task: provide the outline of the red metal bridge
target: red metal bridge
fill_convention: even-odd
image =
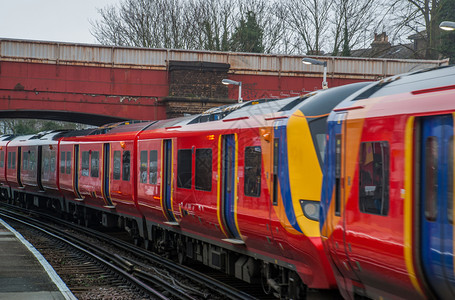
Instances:
[[[322,79],[322,68],[318,66],[309,66],[301,63],[302,56],[269,55],[261,54],[159,49],[132,48],[22,40],[0,39],[0,118],[37,118],[69,121],[97,125],[124,120],[153,120],[166,118],[166,107],[164,99],[169,96],[169,65],[171,61],[216,63],[228,65],[227,78],[242,82],[244,100],[275,97],[280,98],[297,95],[320,88]],[[331,57],[312,57],[328,62],[328,81],[329,87],[360,81],[371,80],[428,67],[448,64],[448,60],[435,61],[374,59]],[[230,99],[237,99],[237,87],[229,85],[227,94]]]

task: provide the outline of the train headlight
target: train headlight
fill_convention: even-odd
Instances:
[[[309,220],[319,221],[319,209],[320,205],[318,201],[302,200],[300,200],[300,205],[301,203],[302,210],[306,218],[311,219]]]

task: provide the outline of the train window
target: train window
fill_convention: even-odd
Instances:
[[[71,174],[71,152],[67,152],[66,157],[66,174]]]
[[[150,160],[149,173],[150,171],[149,178],[149,183],[152,184],[156,184],[157,182],[157,150],[151,150],[150,153]]]
[[[195,188],[199,190],[211,191],[212,185],[212,149],[196,149],[195,166]]]
[[[261,152],[261,146],[254,146],[245,148],[244,177],[244,193],[246,196],[259,197],[261,190],[261,161],[262,157]]]
[[[8,169],[11,169],[11,152],[8,152],[7,156],[8,164]]]
[[[11,155],[12,153],[11,163],[11,167],[12,169],[16,169],[16,152],[12,152]]]
[[[148,152],[146,151],[141,151],[140,154],[140,182],[142,183],[146,183],[147,181],[147,172],[148,156]]]
[[[367,142],[361,143],[359,167],[359,207],[361,212],[380,215],[387,215],[389,207],[389,147],[388,142],[382,141],[380,142]]]
[[[4,158],[5,154],[4,156],[4,151],[1,151],[0,154],[0,167],[3,168],[4,166]]]
[[[42,158],[42,163],[41,176],[44,177],[43,175],[48,174],[49,174],[50,169],[49,160],[49,153],[43,151]],[[48,178],[48,176],[45,177]]]
[[[437,194],[438,184],[437,180],[438,168],[438,143],[436,137],[431,136],[426,139],[425,144],[425,188],[425,216],[427,220],[432,221],[436,221],[437,211]]]
[[[92,151],[91,156],[91,163],[90,170],[91,168],[90,175],[92,177],[99,177],[99,151]]]
[[[82,154],[82,162],[81,160],[82,170],[81,175],[84,176],[89,176],[89,167],[90,155],[88,151],[83,151]]]
[[[447,192],[448,210],[447,208],[448,219],[451,224],[453,224],[453,208],[454,196],[453,192],[454,180],[454,170],[453,166],[454,162],[454,138],[452,135],[449,140],[448,151],[448,165],[447,186]]]
[[[181,188],[191,189],[192,173],[192,150],[190,149],[184,149],[182,150],[178,150],[177,176],[177,186]]]
[[[130,151],[123,151],[122,164],[123,168],[122,176],[122,180],[127,181],[131,180],[130,179]]]
[[[335,139],[335,144],[336,142],[335,149],[335,214],[336,216],[340,216],[341,212],[341,156],[341,146],[342,138],[341,134],[336,134]]]
[[[23,154],[22,167],[23,170],[28,170],[29,160],[28,161],[29,154],[28,152],[24,152]]]
[[[50,168],[51,172],[55,172],[56,168],[56,152],[52,151],[50,157]]]
[[[36,160],[35,151],[31,151],[30,153],[29,151],[29,170],[35,171],[36,169]]]
[[[120,151],[114,151],[113,160],[113,168],[114,166],[113,173],[113,179],[116,180],[120,180],[121,175],[121,155]]]

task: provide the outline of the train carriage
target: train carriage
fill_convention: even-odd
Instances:
[[[8,166],[7,148],[7,144],[14,138],[14,135],[7,134],[5,135],[0,136],[0,195],[7,198],[10,197],[10,188],[7,181],[6,177],[6,173]]]
[[[394,77],[371,85],[336,107],[329,118],[328,144],[321,200],[321,233],[325,249],[332,263],[343,297],[352,299],[357,295],[373,298],[428,298],[451,299],[455,296],[453,232],[453,138],[454,90],[455,72],[453,66],[432,71],[421,71]]]

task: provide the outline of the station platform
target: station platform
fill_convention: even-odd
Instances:
[[[0,299],[10,299],[14,300],[23,299],[47,299],[77,299],[71,292],[54,270],[39,252],[15,230],[0,218]]]

